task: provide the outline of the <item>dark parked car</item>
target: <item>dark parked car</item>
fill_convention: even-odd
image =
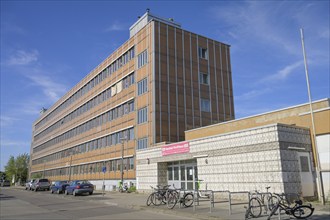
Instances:
[[[1,185],[0,183],[1,187],[11,186],[10,185],[10,181],[8,180],[1,180]]]
[[[57,181],[51,186],[50,190],[52,194],[55,192],[58,194],[63,193],[65,190],[67,185],[68,187],[69,185],[68,181]]]
[[[32,185],[35,180],[36,179],[32,179],[28,181],[27,181],[25,185],[25,190],[31,190]]]
[[[37,179],[32,183],[31,190],[35,191],[42,190],[50,190],[50,185],[51,185],[49,180],[47,179]]]
[[[75,180],[77,181],[72,181],[69,186],[66,187],[65,194],[67,195],[71,194],[75,196],[79,194],[88,193],[91,195],[93,194],[94,186],[89,181],[85,180]]]

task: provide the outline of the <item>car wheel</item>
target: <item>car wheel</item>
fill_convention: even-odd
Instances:
[[[69,195],[69,193],[66,189],[65,191],[65,195]]]
[[[73,196],[74,196],[78,195],[76,194],[76,190],[73,190],[73,194],[72,192]]]
[[[93,190],[92,192],[89,192],[89,195],[92,195],[93,194]]]
[[[55,192],[51,189],[50,191],[52,195],[54,193]]]
[[[38,190],[36,187],[34,191],[37,192]]]

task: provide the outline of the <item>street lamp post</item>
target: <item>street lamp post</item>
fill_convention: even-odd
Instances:
[[[123,174],[124,172],[123,165],[124,149],[124,143],[125,139],[127,142],[127,138],[126,136],[120,139],[122,143],[121,152],[121,185],[123,188],[123,177],[124,179]]]
[[[44,159],[43,163],[44,161],[43,174],[43,178],[45,178],[45,169],[46,161]]]
[[[71,173],[72,159],[72,154],[70,157],[69,173],[69,180],[68,180],[70,183],[71,179]]]
[[[312,105],[312,101],[310,87],[307,62],[305,47],[304,40],[304,35],[302,27],[300,30],[301,36],[302,50],[303,48],[304,63],[305,69],[306,79],[308,94],[309,99],[310,111],[312,126],[312,134],[314,142],[314,148],[313,150],[316,162],[316,172],[317,182],[318,194],[320,198],[323,205],[325,204],[325,201],[323,189],[323,183],[321,171],[321,167],[317,142],[316,137],[316,132],[315,127],[313,110]]]

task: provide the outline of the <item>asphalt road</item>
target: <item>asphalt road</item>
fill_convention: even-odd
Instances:
[[[90,201],[88,200],[88,196],[81,196],[77,197],[60,195],[52,195],[47,191],[35,192],[15,189],[7,188],[1,188],[0,195],[0,220],[13,219],[17,220],[24,219],[44,220],[46,219],[53,220],[51,219],[62,220],[77,219],[86,220],[109,219],[189,219],[192,217],[186,218],[179,216],[161,213],[150,212],[146,210],[137,210],[119,207],[114,203],[109,203],[107,204]]]

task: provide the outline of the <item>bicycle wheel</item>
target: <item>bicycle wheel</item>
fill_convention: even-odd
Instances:
[[[276,214],[277,209],[278,211],[279,206],[278,202],[276,205],[274,205],[269,216],[268,216],[267,220],[270,220],[273,215]]]
[[[249,202],[250,209],[250,213],[252,217],[257,218],[261,215],[262,210],[261,203],[259,200],[260,199],[255,198],[251,198]]]
[[[169,209],[173,209],[175,206],[178,200],[178,193],[174,191],[170,192],[168,194],[167,202],[167,206]]]
[[[275,196],[270,196],[272,197],[269,197],[267,205],[269,210],[271,211],[276,204],[279,203],[279,198]]]
[[[158,192],[155,192],[153,198],[153,200],[152,201],[155,206],[157,206],[161,205],[163,200],[163,196]]]
[[[151,193],[148,197],[146,203],[147,206],[149,206],[153,203],[153,199],[154,193]]]
[[[194,197],[192,193],[188,193],[186,194],[185,194],[183,202],[183,205],[186,207],[191,207],[194,201]]]
[[[293,209],[292,212],[293,216],[298,219],[305,219],[309,217],[313,214],[314,210],[315,209],[311,207],[306,205],[302,205],[300,206],[299,206]]]

